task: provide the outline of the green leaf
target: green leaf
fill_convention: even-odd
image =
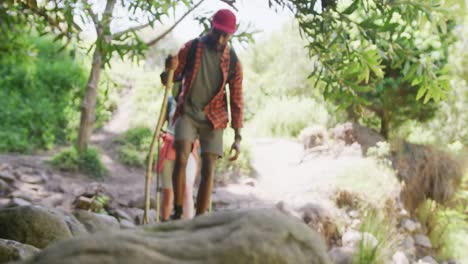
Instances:
[[[354,0],[352,4],[346,8],[343,12],[341,12],[342,14],[349,15],[353,13],[358,7],[360,2],[360,0]]]
[[[419,88],[419,89],[416,96],[416,100],[420,100],[426,93],[428,91],[424,88],[423,87]]]

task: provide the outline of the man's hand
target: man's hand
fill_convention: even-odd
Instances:
[[[235,140],[231,147],[229,154],[230,156],[229,161],[233,161],[237,160],[240,154],[240,144],[241,140],[239,139],[235,139]],[[233,150],[235,152],[233,156],[232,154]]]
[[[165,61],[165,65],[166,71],[172,70],[176,70],[177,67],[179,62],[178,61],[178,56],[168,55],[168,56]]]

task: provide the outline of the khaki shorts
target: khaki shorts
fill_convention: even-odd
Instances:
[[[193,143],[197,137],[200,142],[201,153],[211,153],[216,154],[220,157],[224,156],[223,155],[223,135],[224,129],[212,129],[212,124],[199,123],[194,120],[186,115],[184,115],[175,120],[175,140],[185,140],[189,141]]]
[[[161,182],[161,188],[166,189],[173,189],[172,178],[175,162],[174,160],[166,160],[164,163],[163,169],[162,170],[162,174],[160,175],[161,179],[160,184]],[[186,186],[191,186],[193,187],[197,173],[198,173],[198,167],[197,162],[193,154],[190,154],[189,158],[187,162],[186,175]]]

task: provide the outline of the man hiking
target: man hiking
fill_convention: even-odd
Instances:
[[[185,169],[196,138],[200,141],[202,163],[201,168],[201,179],[196,202],[196,215],[204,214],[209,206],[211,195],[215,166],[217,159],[223,156],[223,132],[229,121],[225,86],[229,83],[229,91],[231,115],[231,125],[235,132],[234,142],[229,153],[235,152],[229,160],[233,161],[237,159],[240,153],[241,131],[243,115],[242,76],[242,67],[234,52],[228,44],[228,40],[236,30],[236,17],[230,10],[222,9],[215,13],[212,18],[210,31],[206,34],[188,42],[182,47],[177,56],[167,58],[165,72],[161,75],[164,85],[166,73],[170,70],[175,70],[174,75],[175,81],[182,80],[182,88],[177,100],[177,107],[174,115],[176,159],[173,175],[174,205],[174,213],[171,219],[180,219],[183,212],[182,207],[186,180]]]
[[[173,203],[173,196],[172,177],[176,156],[176,152],[174,146],[174,126],[171,121],[176,109],[176,101],[173,96],[169,96],[166,113],[167,129],[161,136],[163,143],[159,150],[158,159],[154,166],[154,170],[160,175],[160,188],[162,195],[160,211],[161,221],[165,221],[169,220],[170,215]],[[186,181],[184,194],[183,211],[183,218],[189,219],[194,217],[193,189],[196,176],[198,172],[198,141],[195,141],[193,150],[190,154],[187,162],[186,171]],[[177,86],[173,86],[172,94],[177,94]]]

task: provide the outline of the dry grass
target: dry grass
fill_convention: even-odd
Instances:
[[[341,235],[338,227],[333,216],[324,208],[318,205],[309,203],[300,208],[299,211],[301,215],[302,220],[311,228],[321,234],[327,244],[328,248],[332,245],[337,244],[341,237]]]
[[[417,208],[427,199],[431,199],[443,205],[451,199],[460,185],[463,174],[463,170],[461,164],[448,153],[434,148],[435,147],[407,143],[402,140],[392,144],[392,159],[394,168],[397,170],[397,176],[400,181],[403,181],[404,185],[400,194],[400,197],[405,207],[410,213],[414,213]]]
[[[332,196],[332,199],[337,206],[338,208],[342,208],[347,207],[354,209],[358,209],[362,203],[362,199],[358,193],[343,189],[337,189]]]

